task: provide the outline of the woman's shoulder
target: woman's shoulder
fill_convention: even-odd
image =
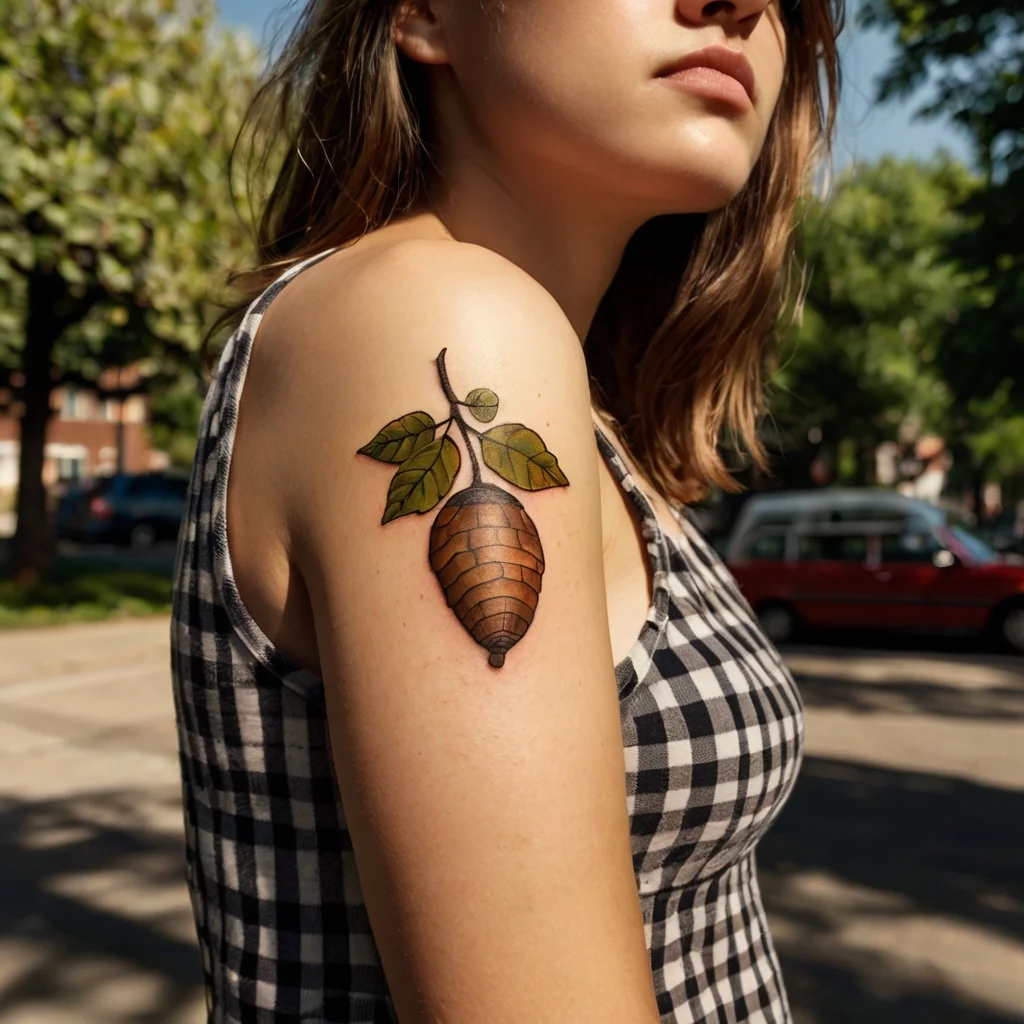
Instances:
[[[435,363],[441,350],[447,350],[448,371],[460,398],[473,388],[488,388],[500,394],[510,414],[528,423],[528,416],[591,430],[589,379],[580,341],[559,305],[545,289],[512,262],[480,246],[434,239],[404,239],[380,244],[371,240],[334,253],[299,275],[279,294],[264,317],[254,349],[246,388],[267,417],[297,419],[310,431],[332,430],[353,439],[392,411],[421,408],[434,392]]]
[[[440,238],[399,237],[378,240],[370,236],[351,246],[337,251],[298,276],[281,293],[266,316],[263,328],[271,346],[281,339],[288,346],[290,358],[303,358],[291,339],[307,340],[318,359],[361,362],[360,357],[389,351],[406,352],[446,334],[457,342],[460,333],[475,338],[479,348],[513,342],[520,350],[543,349],[557,343],[581,356],[581,345],[563,311],[547,290],[511,261],[481,246]]]
[[[332,254],[294,278],[272,303],[258,330],[245,387],[249,409],[258,409],[264,435],[289,439],[288,444],[274,443],[278,451],[302,450],[306,469],[318,460],[336,465],[339,450],[357,451],[383,425],[411,410],[422,410],[441,422],[448,413],[438,382],[438,357],[443,350],[451,386],[460,401],[479,388],[500,396],[497,423],[529,424],[552,445],[560,443],[572,462],[594,449],[589,380],[581,343],[562,310],[549,293],[513,263],[479,246],[435,239],[409,239],[380,243],[370,240]]]

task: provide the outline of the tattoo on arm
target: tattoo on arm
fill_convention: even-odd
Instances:
[[[460,402],[449,382],[443,348],[435,360],[441,387],[449,406],[447,419],[437,421],[425,411],[411,412],[387,424],[358,453],[382,462],[399,465],[388,492],[382,525],[412,513],[423,514],[433,510],[451,489],[462,463],[460,448],[449,432],[455,423],[472,466],[472,483],[449,498],[436,516],[430,533],[429,559],[450,607],[474,640],[489,652],[489,664],[500,669],[507,653],[526,633],[537,609],[545,560],[537,529],[520,501],[509,491],[483,479],[473,440],[479,445],[483,464],[505,481],[528,492],[570,484],[540,435],[521,423],[505,423],[481,432],[465,419],[464,408],[480,423],[491,423],[498,413],[499,397],[488,388],[475,388]]]

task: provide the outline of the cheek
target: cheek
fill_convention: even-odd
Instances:
[[[762,115],[762,120],[769,121],[778,101],[785,75],[787,55],[787,41],[784,29],[775,16],[762,22],[752,39],[748,54],[754,67],[760,91],[758,106]]]
[[[488,40],[468,36],[459,40],[457,61],[472,79],[464,82],[468,93],[477,85],[501,87],[513,103],[517,98],[561,112],[586,116],[588,106],[598,110],[611,99],[627,97],[647,73],[645,55],[652,33],[651,0],[548,0],[506,0],[501,8],[492,10],[487,21]],[[462,19],[480,28],[478,16]],[[476,8],[480,0],[460,0]]]
[[[569,154],[549,152],[592,144],[617,134],[636,117],[635,103],[646,73],[637,40],[623,39],[622,25],[610,18],[582,17],[577,0],[545,0],[539,5],[530,0],[517,0],[516,6],[498,19],[496,36],[487,48],[460,44],[454,61],[463,98],[477,124],[488,134],[504,136],[491,142],[536,148],[563,159]],[[569,48],[564,44],[567,38],[574,40]]]
[[[756,111],[741,120],[721,116],[651,80],[651,73],[666,49],[663,19],[651,17],[652,0],[601,0],[601,17],[587,16],[579,0],[509,0],[504,13],[491,13],[492,22],[477,21],[469,9],[479,9],[477,0],[464,0],[469,4],[452,49],[460,104],[476,132],[507,165],[598,184],[602,190],[654,203],[658,212],[717,208],[743,186],[760,152],[782,87],[785,65],[785,38],[779,23],[763,19],[744,48],[755,69],[760,91]]]

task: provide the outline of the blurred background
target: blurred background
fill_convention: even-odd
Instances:
[[[794,671],[807,705],[808,755],[794,798],[760,851],[761,877],[798,1024],[1007,1024],[1024,1021],[1024,230],[1024,14],[1017,0],[862,0],[851,8],[843,42],[845,89],[831,177],[801,208],[797,232],[808,288],[803,312],[782,320],[762,436],[774,456],[770,475],[742,470],[743,496],[714,495],[696,511]],[[0,1024],[198,1024],[205,1016],[182,865],[177,758],[167,666],[170,573],[203,390],[200,342],[223,293],[224,271],[247,261],[248,233],[231,196],[227,155],[262,66],[296,11],[270,0],[5,0],[0,6]]]

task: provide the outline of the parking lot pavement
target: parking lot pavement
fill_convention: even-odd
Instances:
[[[971,654],[796,648],[784,652],[804,697],[807,723],[806,759],[793,797],[759,851],[761,882],[798,1024],[1007,1024],[1024,1021],[1024,763],[1024,659]]]
[[[168,623],[163,618],[67,628],[0,633],[0,1020],[5,1024],[196,1024],[205,1018],[191,916],[182,879],[181,813],[172,701],[168,681]]]
[[[1024,659],[893,650],[876,653],[834,648],[795,648],[784,652],[800,683],[807,710],[807,751],[801,782],[760,852],[762,881],[798,1024],[1007,1024],[1024,1021],[1024,884],[1019,867],[1024,841]],[[0,633],[0,1024],[199,1024],[205,1017],[188,901],[181,879],[182,850],[175,738],[168,678],[166,620],[138,620],[84,627]]]

